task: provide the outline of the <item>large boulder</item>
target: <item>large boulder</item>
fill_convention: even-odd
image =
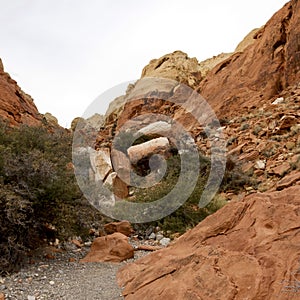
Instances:
[[[112,166],[110,156],[110,149],[108,148],[103,148],[97,151],[93,150],[90,153],[90,160],[92,169],[95,175],[95,181],[101,181],[103,182],[108,175],[112,170]]]
[[[167,152],[170,148],[170,146],[168,138],[164,137],[159,137],[143,143],[136,145],[132,146],[127,150],[130,161],[134,164],[135,164],[140,160],[144,158],[148,157],[154,154],[163,154]]]
[[[100,237],[95,239],[92,244],[90,251],[80,262],[84,263],[91,262],[120,262],[127,259],[134,257],[134,250],[132,246],[128,242],[128,238],[122,233],[117,232],[110,235]]]
[[[300,198],[300,186],[296,185],[282,191],[251,195],[238,202],[233,202],[228,204],[216,213],[208,217],[197,226],[182,236],[167,248],[157,251],[129,265],[124,266],[118,273],[118,283],[124,287],[123,294],[126,300],[139,299],[217,299],[221,300],[234,299],[239,300],[250,299],[293,299],[299,285],[299,276],[300,236],[299,232],[300,216],[299,212]]]

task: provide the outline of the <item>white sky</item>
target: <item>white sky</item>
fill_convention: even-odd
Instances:
[[[200,61],[223,52],[231,52],[249,31],[266,23],[271,16],[289,0],[204,0],[92,0],[0,0],[0,53],[5,69],[18,83],[24,91],[33,97],[36,105],[41,113],[49,112],[56,116],[62,126],[68,127],[73,118],[82,115],[87,107],[94,99],[107,90],[126,81],[135,80],[140,77],[142,69],[152,59],[180,49]],[[99,112],[105,113],[108,103],[104,100]]]

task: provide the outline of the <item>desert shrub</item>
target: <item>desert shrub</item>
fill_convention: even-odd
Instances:
[[[200,168],[197,183],[192,193],[184,204],[171,214],[156,222],[153,222],[148,225],[161,227],[166,232],[178,232],[183,233],[187,230],[195,226],[204,219],[222,207],[228,202],[217,193],[206,207],[200,208],[198,205],[209,176],[211,165],[211,161],[206,157],[200,154]],[[134,189],[134,199],[129,201],[142,202],[150,202],[162,198],[172,190],[176,184],[180,173],[180,158],[177,154],[167,159],[168,168],[165,176],[159,183],[152,187],[145,189]],[[243,186],[251,182],[250,177],[243,173],[239,166],[233,158],[227,158],[226,168],[222,183],[218,192],[229,190],[237,192],[245,187]],[[218,173],[218,169],[214,169],[215,176],[220,176],[221,169]]]
[[[0,122],[0,207],[1,211],[0,220],[0,273],[10,272],[19,267],[18,262],[21,262],[26,251],[42,245],[44,239],[49,240],[56,238],[64,239],[74,235],[88,235],[88,228],[97,220],[101,220],[102,216],[84,200],[76,182],[73,170],[70,166],[72,135],[66,130],[58,128],[51,132],[43,127],[36,127],[22,126],[18,128],[11,128]]]

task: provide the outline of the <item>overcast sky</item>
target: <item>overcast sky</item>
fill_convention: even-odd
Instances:
[[[285,4],[287,0],[251,0],[246,1],[236,0],[151,0],[86,0],[0,0],[1,7],[0,26],[0,53],[5,69],[18,83],[24,91],[33,97],[36,105],[41,113],[50,112],[57,117],[62,126],[68,127],[73,118],[82,115],[89,104],[97,97],[109,89],[124,82],[138,79],[144,66],[152,59],[180,49],[200,61],[223,52],[231,52],[249,31],[266,23],[271,16]],[[108,103],[103,102],[98,111],[105,113]]]

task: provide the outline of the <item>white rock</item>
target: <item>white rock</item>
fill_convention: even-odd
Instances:
[[[266,161],[264,160],[257,160],[254,166],[256,169],[264,170],[266,166]]]
[[[148,156],[152,154],[157,154],[163,152],[164,152],[170,148],[169,140],[165,137],[158,137],[160,138],[153,139],[147,142],[133,146],[132,146],[127,150],[129,158],[132,163],[136,163],[143,158]]]
[[[37,298],[34,296],[28,295],[27,300],[35,300]]]
[[[50,285],[54,285],[56,283],[54,281],[50,281],[49,283]]]
[[[160,240],[164,238],[163,233],[162,235],[159,231],[156,235],[156,240],[160,241]]]
[[[110,156],[110,149],[106,148],[96,151],[95,150],[91,151],[90,152],[90,160],[92,168],[95,174],[95,181],[103,181],[103,180],[112,169],[112,166]]]
[[[168,132],[171,128],[171,124],[168,123],[164,121],[157,121],[143,128],[138,131],[138,134],[142,134],[146,135],[153,134],[162,134]]]
[[[153,232],[149,235],[149,239],[155,239],[156,237],[155,233]]]
[[[171,241],[170,238],[167,238],[166,237],[162,238],[159,242],[162,246],[167,246],[170,242]]]
[[[276,105],[281,103],[285,100],[284,99],[283,97],[281,97],[277,98],[274,102],[273,100],[272,105]]]

